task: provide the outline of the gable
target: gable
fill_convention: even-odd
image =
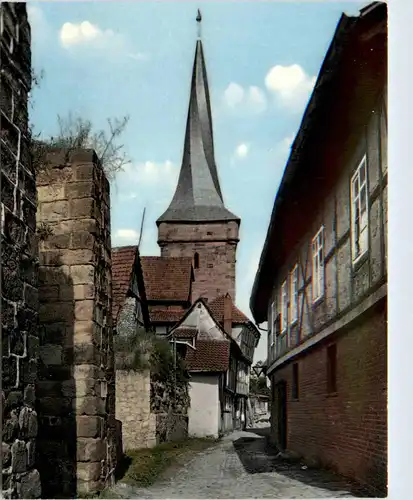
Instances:
[[[226,336],[220,326],[216,322],[203,302],[199,300],[192,306],[184,318],[171,331],[177,338],[180,332],[191,331],[196,333],[197,340],[226,340]]]

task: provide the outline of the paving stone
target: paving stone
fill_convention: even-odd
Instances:
[[[235,432],[221,440],[219,444],[199,454],[185,465],[174,477],[157,483],[150,488],[137,488],[121,483],[111,489],[112,498],[333,498],[355,498],[346,488],[345,484],[338,478],[334,478],[330,475],[308,469],[302,469],[298,463],[291,466],[284,464],[267,450],[264,434],[258,430],[258,434],[253,431]]]

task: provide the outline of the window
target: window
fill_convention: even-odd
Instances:
[[[353,262],[359,259],[368,249],[368,209],[367,170],[366,157],[365,155],[353,176],[351,180],[351,223],[352,245],[352,250]]]
[[[333,393],[337,391],[337,375],[336,371],[337,371],[336,363],[337,353],[336,344],[333,344],[327,347],[327,393]]]
[[[298,400],[299,396],[299,370],[298,363],[294,363],[292,366],[292,399]]]
[[[324,293],[324,254],[323,250],[324,236],[324,227],[322,226],[315,236],[312,241],[312,288],[313,302],[315,302],[319,299],[323,297]]]
[[[199,254],[196,252],[195,251],[194,258],[194,268],[197,269],[199,268]]]
[[[288,298],[287,281],[284,281],[284,282],[281,287],[281,333],[283,333],[287,330],[288,326]]]
[[[290,320],[293,325],[298,319],[298,265],[296,265],[291,272],[290,279]]]

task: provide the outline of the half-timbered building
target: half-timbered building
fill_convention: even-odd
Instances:
[[[267,374],[271,381],[271,438],[279,447],[334,469],[381,494],[386,491],[387,417],[387,172],[387,12],[385,3],[374,2],[354,17],[342,15],[323,63],[297,135],[277,194],[250,301],[251,309],[257,323],[268,322],[268,349]]]

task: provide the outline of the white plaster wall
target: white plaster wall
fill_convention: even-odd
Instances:
[[[189,420],[188,432],[189,436],[198,437],[204,437],[209,436],[218,437],[219,429],[219,416],[220,412],[218,375],[214,375],[196,374],[192,373],[191,377],[189,393],[190,397]]]

